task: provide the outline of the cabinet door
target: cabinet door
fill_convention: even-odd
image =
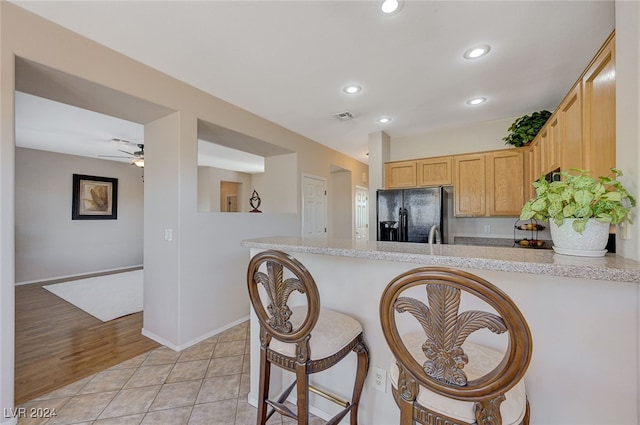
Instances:
[[[409,188],[417,186],[416,173],[416,161],[401,161],[397,162],[385,163],[385,189]]]
[[[583,132],[582,89],[582,82],[578,82],[574,87],[567,95],[558,108],[559,133],[560,143],[562,147],[562,154],[560,167],[563,171],[573,168],[585,169],[584,160],[583,140],[582,136]]]
[[[585,168],[591,171],[591,177],[610,175],[610,168],[615,167],[615,139],[616,135],[615,104],[615,39],[610,39],[597,56],[586,72],[582,80],[583,87],[584,115]]]
[[[534,170],[534,161],[533,146],[529,145],[529,146],[522,148],[523,156],[523,171],[524,169],[523,187],[524,199],[526,200],[531,199],[535,195],[535,191],[532,184],[539,176],[536,177]]]
[[[524,203],[524,196],[523,183],[524,179],[523,162],[523,154],[522,150],[516,149],[508,149],[510,150],[491,152],[486,154],[486,164],[487,180],[486,184],[487,212],[487,216],[509,216],[516,217],[520,215],[520,211]]]
[[[549,140],[548,129],[545,125],[540,131],[537,137],[539,138],[539,151],[540,167],[540,171],[544,174],[548,173],[549,161],[549,150],[550,152]]]
[[[543,172],[548,173],[560,168],[562,154],[559,133],[559,124],[558,115],[554,113],[549,119],[546,125],[547,129],[547,135],[546,168]]]
[[[455,215],[459,217],[480,216],[485,216],[485,193],[486,179],[485,154],[472,154],[466,155],[454,156],[454,205]]]
[[[417,186],[437,186],[452,185],[452,159],[451,155],[446,157],[440,157],[417,160]]]

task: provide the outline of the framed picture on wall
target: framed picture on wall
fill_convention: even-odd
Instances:
[[[118,179],[114,178],[91,176],[87,175],[73,174],[72,201],[72,220],[88,220],[117,219],[117,199]]]

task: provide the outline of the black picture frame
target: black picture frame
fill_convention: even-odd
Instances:
[[[114,178],[94,176],[78,174],[73,174],[72,197],[72,220],[117,220],[118,179]]]

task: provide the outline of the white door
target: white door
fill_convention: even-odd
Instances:
[[[355,236],[356,240],[366,241],[369,239],[368,230],[368,189],[360,187],[356,187],[355,202]]]
[[[326,204],[327,200],[327,191],[326,193],[327,184],[325,179],[303,176],[303,208],[302,215],[303,221],[302,225],[303,233],[303,237],[327,237],[327,231],[326,226],[327,220],[326,216],[327,214]]]

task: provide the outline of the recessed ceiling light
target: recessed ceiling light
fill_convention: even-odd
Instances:
[[[490,51],[490,46],[488,45],[483,45],[479,46],[473,47],[464,52],[463,57],[466,59],[476,59],[485,55]]]
[[[399,0],[383,0],[380,4],[380,10],[385,14],[390,15],[388,14],[393,14],[399,11],[401,6],[401,1]]]
[[[377,119],[377,122],[381,124],[385,124],[389,123],[392,119],[393,118],[385,116]]]
[[[468,99],[466,103],[470,105],[478,105],[484,103],[487,99],[484,97],[475,97],[477,98]]]
[[[361,91],[361,86],[355,85],[348,85],[343,88],[343,91],[348,94],[355,94]]]

